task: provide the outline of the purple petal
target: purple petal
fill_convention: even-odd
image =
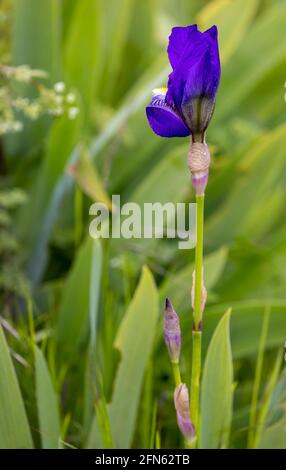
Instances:
[[[220,61],[218,41],[218,31],[216,26],[212,26],[212,27],[203,33],[207,37],[209,41],[210,47],[210,62],[209,67],[212,74],[213,82],[214,86],[212,90],[212,96],[215,96],[217,89],[219,85],[221,68],[220,70]]]
[[[197,30],[196,25],[183,28],[173,28],[168,48],[169,59],[173,68],[173,72],[169,75],[168,90],[166,97],[166,103],[175,108],[193,132],[204,130],[207,126],[212,114],[217,90],[220,78],[220,64],[217,34],[217,28],[214,26],[203,33]],[[201,105],[203,101],[202,113],[200,113]]]
[[[146,108],[146,112],[147,116],[150,126],[154,132],[158,135],[162,137],[184,137],[190,135],[190,131],[189,129],[179,115],[170,106],[166,104],[164,95],[158,95],[154,96],[150,103]]]
[[[203,46],[200,55],[194,64],[189,70],[185,83],[183,96],[182,103],[182,108],[185,103],[197,98],[205,96],[211,98],[215,96],[218,85],[219,77],[215,74],[213,74],[211,69],[212,65],[212,58],[210,49]]]
[[[196,34],[197,30],[197,25],[192,25],[187,27],[175,27],[173,28],[169,37],[169,44],[167,50],[170,62],[173,68],[175,68],[179,61],[181,57],[183,51],[182,44],[185,44],[192,39],[192,37]]]
[[[204,32],[203,34],[208,35],[215,41],[217,41],[218,33],[217,27],[214,24],[213,26]]]

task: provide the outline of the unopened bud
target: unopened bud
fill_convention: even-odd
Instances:
[[[197,195],[203,195],[208,181],[209,168],[210,164],[210,153],[208,147],[206,143],[195,142],[191,142],[190,149],[188,155],[188,166],[191,173],[193,188],[194,186]]]
[[[173,363],[178,363],[179,359],[181,347],[181,331],[180,327],[179,318],[172,305],[168,297],[166,299],[164,317],[164,335],[165,341],[169,354],[170,358]]]
[[[178,426],[186,441],[189,445],[193,441],[196,435],[195,430],[190,418],[190,410],[188,389],[185,384],[181,384],[176,387],[174,394],[174,402],[176,411],[177,421]]]
[[[200,309],[200,320],[202,320],[202,316],[204,311],[207,298],[207,291],[204,282],[204,277],[203,272],[202,270],[201,289]],[[194,269],[192,277],[192,286],[191,293],[192,307],[194,311],[195,305],[195,282],[196,274]]]

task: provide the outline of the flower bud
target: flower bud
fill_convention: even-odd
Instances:
[[[165,341],[169,354],[172,363],[178,363],[180,354],[181,346],[181,332],[180,327],[179,318],[172,305],[168,297],[166,300],[164,318],[164,335]]]
[[[191,173],[193,188],[194,186],[197,195],[203,195],[208,181],[209,168],[210,164],[210,153],[207,144],[198,142],[192,142],[189,150],[188,157],[188,166]]]
[[[196,434],[195,429],[191,421],[190,416],[189,396],[187,387],[185,384],[181,384],[176,387],[174,394],[174,402],[176,411],[177,421],[178,426],[185,439],[189,444],[194,439]]]

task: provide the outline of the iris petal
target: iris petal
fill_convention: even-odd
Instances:
[[[152,101],[146,108],[146,112],[147,116],[150,126],[154,132],[158,135],[162,137],[184,137],[190,135],[190,131],[183,121],[174,110],[165,103],[165,98],[163,95],[153,97]]]
[[[169,105],[174,106],[183,115],[182,106],[182,102],[186,102],[186,98],[190,99],[196,98],[204,93],[204,81],[201,73],[201,69],[200,65],[208,51],[209,47],[209,40],[201,34],[198,30],[197,32],[192,41],[185,46],[180,60],[174,70],[169,76],[168,87],[168,92],[166,96],[166,100]],[[188,87],[191,83],[191,88]],[[186,92],[188,96],[186,97]]]
[[[217,27],[214,24],[213,26],[204,32],[203,34],[208,35],[214,40],[217,41],[218,33]]]
[[[207,98],[212,99],[215,97],[219,82],[219,75],[212,73],[213,66],[212,65],[212,58],[210,50],[206,49],[200,56],[199,60],[195,64],[189,71],[186,81],[184,81],[184,87],[182,103],[182,108],[184,108],[184,103],[186,103],[197,98]]]
[[[172,68],[175,68],[179,61],[182,55],[184,49],[184,45],[190,42],[194,38],[197,33],[197,24],[186,27],[174,27],[169,38],[169,44],[167,50],[169,58]]]

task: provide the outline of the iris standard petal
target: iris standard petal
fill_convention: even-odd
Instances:
[[[166,97],[166,101],[169,105],[174,106],[182,115],[182,102],[187,100],[185,94],[187,91],[188,98],[195,98],[203,93],[201,70],[200,64],[203,58],[208,51],[209,47],[209,40],[198,31],[196,37],[193,38],[192,42],[186,45],[179,61],[173,71],[169,76],[168,85],[168,91]],[[187,83],[190,88],[186,88]]]
[[[190,44],[184,46],[184,50],[172,73],[169,76],[167,102],[171,105],[175,105],[178,110],[180,110],[182,101],[186,101],[185,92],[189,98],[196,98],[199,96],[207,96],[212,98],[216,94],[219,83],[220,75],[220,64],[217,40],[212,37],[214,31],[203,33],[198,32],[194,35]]]
[[[213,80],[216,81],[216,86],[215,91],[213,90],[214,93],[216,93],[219,84],[221,71],[220,62],[219,50],[218,43],[218,31],[216,26],[212,26],[211,28],[203,33],[209,40],[210,46],[210,59],[211,63]]]
[[[213,113],[215,104],[215,97],[218,85],[218,78],[213,74],[211,80],[209,76],[210,53],[208,49],[206,52],[192,69],[189,74],[183,94],[183,99],[181,105],[182,113],[185,121],[192,131],[193,136],[199,141],[203,141],[204,137],[203,135],[208,126],[208,125]]]
[[[208,48],[203,52],[201,53],[200,57],[189,71],[185,81],[184,82],[184,88],[182,98],[182,110],[185,104],[189,102],[198,98],[205,98],[211,100],[215,98],[219,83],[219,73],[213,65],[213,61],[211,52]],[[182,112],[184,113],[184,109]]]
[[[169,58],[170,63],[173,69],[175,68],[179,61],[184,50],[184,46],[188,44],[192,41],[192,37],[197,33],[197,24],[185,27],[175,27],[173,28],[169,37],[169,44],[167,50]]]
[[[186,126],[184,122],[181,118],[171,107],[166,104],[164,95],[160,95],[158,96],[154,96],[150,103],[146,108],[146,113],[150,126],[154,132],[158,135],[162,137],[184,137],[190,135],[190,129]]]
[[[204,32],[203,34],[208,35],[215,41],[217,41],[218,33],[217,27],[214,24],[213,26]]]

